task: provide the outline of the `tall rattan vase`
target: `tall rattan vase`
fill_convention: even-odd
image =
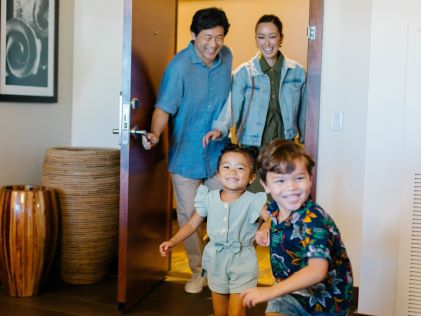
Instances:
[[[116,252],[118,233],[119,187],[120,153],[117,149],[77,147],[59,147],[47,149],[44,159],[42,181],[43,185],[55,188],[58,192],[61,209],[60,219],[61,223],[60,238],[60,275],[65,282],[75,284],[92,284],[100,281],[105,277],[112,259]]]

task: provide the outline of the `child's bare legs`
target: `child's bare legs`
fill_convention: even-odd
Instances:
[[[245,316],[245,310],[243,306],[242,301],[240,294],[223,294],[212,292],[212,300],[214,312],[215,316]]]
[[[213,308],[215,316],[228,316],[229,302],[229,294],[224,294],[216,293],[212,291],[212,300]]]
[[[229,311],[229,315],[232,316],[244,316],[246,315],[245,310],[245,306],[244,308],[240,292],[239,294],[231,294],[230,296]]]

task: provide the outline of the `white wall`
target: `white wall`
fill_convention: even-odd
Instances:
[[[371,1],[363,0],[345,1],[325,0],[322,66],[322,82],[319,136],[317,200],[333,217],[339,227],[353,265],[354,278],[355,286],[359,285],[362,214],[363,204],[363,189],[366,123],[367,100],[368,92],[370,32],[371,14]],[[343,131],[332,131],[330,126],[331,116],[335,112],[343,112]]]
[[[49,104],[29,103],[18,103],[0,102],[0,185],[17,184],[31,184],[35,185],[40,183],[43,157],[46,149],[55,146],[65,146],[70,144],[71,127],[72,91],[73,45],[72,39],[73,35],[73,1],[66,0],[59,3],[59,17],[58,94],[58,102]]]
[[[409,199],[403,195],[402,177],[404,121],[406,90],[406,61],[408,24],[414,21],[421,21],[421,2],[416,0],[355,0],[351,1],[325,0],[325,16],[322,79],[322,92],[320,128],[318,201],[332,213],[342,232],[354,266],[354,272],[360,288],[359,312],[375,315],[406,315],[406,310],[396,310],[398,264],[400,230],[400,219],[406,211],[402,202]],[[343,132],[334,132],[329,130],[331,112],[343,112]],[[417,152],[421,152],[419,138],[413,134],[410,141]],[[421,121],[420,117],[412,119]],[[421,169],[420,161],[417,170]]]
[[[390,0],[373,0],[372,33],[369,93],[367,117],[367,132],[364,189],[363,227],[361,261],[361,284],[362,294],[361,306],[368,312],[380,315],[393,315],[396,303],[393,299],[397,294],[396,289],[399,248],[399,223],[408,211],[407,204],[402,203],[405,199],[408,203],[412,196],[403,196],[404,188],[409,183],[402,183],[402,179],[407,179],[404,171],[407,167],[402,163],[408,160],[404,155],[404,143],[413,145],[412,152],[421,153],[421,144],[417,134],[407,135],[408,139],[404,139],[407,84],[420,86],[419,73],[417,82],[409,82],[407,75],[408,32],[410,23],[421,22],[421,2],[417,0],[394,1]],[[419,115],[413,118],[419,126],[421,119]],[[401,311],[395,311],[395,315],[403,315],[408,313]],[[418,161],[417,170],[421,171],[421,161]],[[417,104],[421,108],[421,99]]]
[[[119,95],[121,87],[122,65],[123,1],[81,0],[74,0],[75,23],[74,34],[74,58],[73,81],[73,111],[72,146],[118,147],[118,135],[112,135],[112,128],[118,128],[119,108]]]

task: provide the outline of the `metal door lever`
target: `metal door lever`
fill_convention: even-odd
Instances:
[[[130,134],[134,135],[134,138],[137,139],[138,135],[141,135],[147,137],[148,134],[146,130],[139,130],[137,126],[136,125],[134,126],[130,129]]]

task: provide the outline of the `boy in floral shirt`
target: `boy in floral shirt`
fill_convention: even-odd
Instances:
[[[267,220],[256,235],[256,242],[262,245],[270,245],[270,256],[273,274],[276,280],[274,286],[248,289],[242,293],[243,304],[249,307],[268,300],[266,315],[308,316],[313,315],[346,315],[352,303],[352,291],[353,287],[351,263],[348,257],[338,229],[329,215],[316,203],[309,199],[314,161],[299,145],[289,141],[278,140],[271,143],[263,149],[258,160],[258,166],[262,184],[266,192],[271,194],[273,201],[269,206],[266,214],[261,215]]]

